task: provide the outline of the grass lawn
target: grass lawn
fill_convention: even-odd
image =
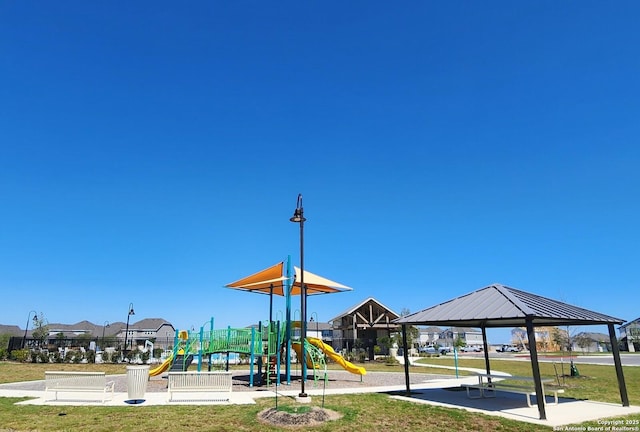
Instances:
[[[0,398],[0,432],[31,431],[148,431],[186,429],[197,431],[270,431],[283,430],[257,422],[257,415],[261,410],[274,407],[275,398],[258,399],[256,405],[240,406],[155,406],[113,407],[16,406],[17,398]],[[472,413],[457,409],[442,408],[394,400],[383,394],[359,394],[353,395],[326,396],[325,407],[343,414],[341,419],[311,428],[318,431],[337,432],[370,431],[528,431],[553,430],[536,425]],[[567,379],[567,396],[619,403],[620,400],[613,366],[579,366],[581,378]],[[9,382],[42,379],[45,369],[51,369],[51,365],[0,362],[0,382]],[[640,368],[624,368],[631,404],[640,405],[640,390],[636,384],[640,378]],[[125,365],[61,365],[55,365],[57,370],[101,370],[111,374],[125,374]],[[530,375],[529,363],[496,360],[491,363],[493,369],[520,375]],[[398,372],[403,370],[401,366],[388,366],[381,364],[366,364],[367,369]],[[484,361],[473,359],[460,359],[460,367],[482,367]],[[425,360],[434,364],[453,365],[453,358],[442,357]],[[293,399],[280,397],[279,406],[287,405],[289,410],[296,410]],[[555,376],[552,365],[541,364],[544,376]],[[448,369],[429,368],[429,373],[452,374]],[[313,397],[313,405],[320,405],[323,398]],[[640,416],[627,416],[627,420],[640,420]],[[599,426],[593,422],[575,426]],[[426,373],[423,367],[411,369]]]

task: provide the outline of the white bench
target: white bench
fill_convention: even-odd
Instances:
[[[525,394],[528,407],[532,407],[531,396],[536,396],[536,392],[533,383],[532,378],[528,377],[510,376],[496,375],[478,374],[479,381],[478,384],[463,384],[462,387],[466,389],[468,398],[495,397],[497,391],[521,394]],[[564,389],[545,389],[544,383],[553,381],[550,379],[542,379],[543,399],[550,393],[554,395],[554,404],[558,405],[558,393],[564,393]],[[524,384],[510,383],[505,383],[501,380],[509,380],[522,381]],[[471,396],[470,389],[474,389],[478,390],[479,395],[476,397]],[[483,381],[484,377],[488,381]]]
[[[102,393],[101,403],[104,403],[109,393],[113,399],[114,389],[114,381],[107,382],[105,372],[83,372],[61,371],[45,371],[45,401],[48,391],[54,392],[54,400],[58,400],[58,392],[80,392],[85,393],[89,392],[98,393]]]
[[[202,393],[206,393],[207,400],[223,402],[229,402],[232,390],[232,373],[224,371],[198,372],[196,371],[187,371],[185,372],[168,372],[168,398],[169,402],[174,401],[173,394],[179,392]],[[210,397],[212,392],[215,393],[214,397]]]

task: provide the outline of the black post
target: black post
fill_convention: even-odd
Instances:
[[[486,328],[482,327],[483,347],[484,351],[485,363],[486,374],[490,375],[491,374],[490,365],[489,354],[487,337],[486,332]]]
[[[526,318],[526,327],[528,336],[530,356],[533,376],[535,386],[536,396],[539,412],[539,418],[542,420],[546,420],[546,414],[544,396],[541,379],[538,360],[536,342],[534,329],[532,319],[529,317]]]
[[[409,367],[408,347],[407,338],[407,331],[406,324],[403,324],[402,327],[403,354],[404,362],[404,367],[406,387],[406,396],[410,396],[411,392],[410,390]]]
[[[133,307],[133,303],[130,303],[129,308],[127,319],[126,327],[124,344],[123,353],[123,360],[126,359],[127,347],[127,341],[129,325],[130,316],[135,315],[135,313]]]
[[[294,216],[290,218],[290,222],[299,223],[300,229],[300,269],[301,273],[300,282],[301,310],[301,349],[302,373],[300,398],[306,398],[307,395],[305,391],[306,371],[306,351],[305,347],[306,331],[306,287],[304,283],[304,223],[305,221],[302,203],[302,194],[298,194],[296,209],[294,212]]]
[[[37,314],[37,312],[33,310],[31,310],[30,312],[29,310],[28,317],[26,323],[24,335],[23,337],[21,349],[24,349],[25,347],[27,334],[29,321],[30,321],[31,314],[33,311],[34,315],[34,319],[36,318]]]
[[[614,327],[613,324],[608,324],[608,328],[609,332],[610,340],[612,347],[613,356],[618,382],[621,399],[623,406],[628,407],[629,405],[629,401],[622,367],[621,362],[619,349]]]
[[[105,328],[109,326],[110,325],[108,321],[106,321],[103,323],[102,340],[102,351],[104,351],[105,337]]]

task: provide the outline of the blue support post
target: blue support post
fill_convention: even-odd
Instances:
[[[453,350],[454,354],[454,361],[456,378],[460,377],[459,376],[458,367],[458,351],[457,346],[454,346]]]
[[[250,355],[250,387],[253,387],[254,375],[253,377],[254,371],[254,357],[255,359],[254,352],[255,330],[254,326],[253,328],[252,326],[251,333]]]
[[[280,340],[281,334],[280,323],[278,320],[277,324],[276,333],[276,365],[277,381],[276,385],[279,386],[281,381],[280,374],[281,363],[280,346]]]
[[[202,361],[203,351],[202,352],[203,341],[204,331],[202,326],[200,327],[199,338],[198,357],[198,361],[197,368],[198,372],[201,372]]]
[[[174,345],[173,352],[174,362],[178,353],[179,347],[178,349],[179,335],[179,330],[177,330],[175,331],[174,340]]]

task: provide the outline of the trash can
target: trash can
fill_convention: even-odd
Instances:
[[[128,403],[140,403],[144,402],[144,397],[146,390],[149,377],[149,365],[134,365],[126,367],[127,373],[127,383]]]

